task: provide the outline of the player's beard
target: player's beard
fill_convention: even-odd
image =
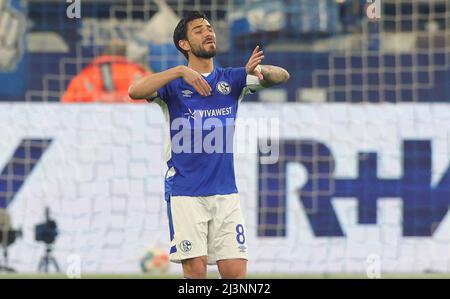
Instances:
[[[192,54],[199,58],[203,58],[208,59],[215,57],[216,53],[216,49],[215,47],[210,50],[207,50],[203,47],[199,46],[193,46],[195,47],[191,47]]]

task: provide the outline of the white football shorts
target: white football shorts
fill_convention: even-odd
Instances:
[[[179,196],[170,197],[167,203],[168,207],[169,224],[173,238],[171,243],[170,258],[172,262],[179,263],[185,259],[203,256],[207,256],[207,261],[209,265],[216,264],[217,261],[227,259],[244,259],[248,260],[245,226],[240,206],[240,196],[236,193],[234,194],[209,196],[201,197]]]

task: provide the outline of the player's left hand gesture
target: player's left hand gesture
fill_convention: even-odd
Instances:
[[[259,80],[263,80],[264,78],[261,72],[261,68],[260,67],[258,68],[259,65],[262,61],[264,57],[264,54],[262,50],[261,51],[259,46],[260,45],[256,46],[249,60],[246,65],[246,70],[248,75],[252,75],[257,76]]]

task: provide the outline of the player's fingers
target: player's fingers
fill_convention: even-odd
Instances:
[[[211,92],[212,90],[211,86],[209,84],[206,80],[206,79],[202,77],[202,81],[204,84],[208,92]]]
[[[253,49],[252,55],[258,52],[259,48],[259,45],[257,45],[254,50]]]
[[[262,61],[264,58],[264,56],[260,56],[262,57],[256,57],[250,61],[249,60],[249,64],[253,65],[255,62],[260,62],[258,63],[262,62]]]
[[[259,46],[256,46],[251,55],[249,59],[249,61],[256,55],[257,55],[261,52],[263,51],[259,51]]]
[[[197,92],[203,96],[206,96],[208,93],[203,84],[202,85],[202,81],[205,81],[203,77],[199,74],[197,75],[199,76],[195,76],[192,81],[192,83],[191,85],[195,88]]]
[[[265,57],[263,53],[259,54],[257,54],[253,56],[249,59],[249,62],[251,62],[255,60],[262,59]]]
[[[199,82],[199,85],[203,92],[203,96],[207,96],[209,95],[209,91],[207,87],[201,82]]]
[[[253,54],[252,57],[257,57],[262,55],[265,53],[263,51],[259,51],[259,52]]]
[[[248,70],[249,72],[253,72],[257,66],[258,65],[259,65],[261,61],[259,60],[257,60],[253,62],[248,65]]]
[[[254,70],[256,66],[256,65],[248,63],[246,66],[246,69],[247,73],[252,73]]]
[[[257,53],[255,53],[249,58],[249,62],[255,59],[256,59],[261,57],[265,54],[261,51]]]
[[[208,83],[203,76],[200,76],[198,79],[199,83],[208,95],[210,93],[211,89],[211,88]]]
[[[206,93],[206,95],[210,95],[212,90],[210,86],[206,80],[202,78],[202,81],[201,79],[200,83],[205,91]]]
[[[254,61],[248,65],[249,70],[253,71],[262,61],[263,60],[259,59]]]
[[[197,86],[198,86],[201,91],[201,95],[206,96],[209,94],[209,90],[207,86],[206,87],[207,83],[203,82],[205,81],[203,78],[199,77],[196,81]]]
[[[204,96],[206,95],[204,90],[202,86],[198,83],[200,82],[194,81],[192,84],[192,85],[197,92],[201,95]]]
[[[199,87],[200,86],[196,86],[198,85],[194,83],[192,85],[197,92],[201,95],[203,96],[203,92],[202,91]]]

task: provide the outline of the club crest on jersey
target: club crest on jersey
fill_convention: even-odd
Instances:
[[[230,94],[231,90],[231,85],[224,81],[220,81],[219,83],[218,81],[217,87],[216,87],[218,91],[219,92],[224,95],[226,95]]]

